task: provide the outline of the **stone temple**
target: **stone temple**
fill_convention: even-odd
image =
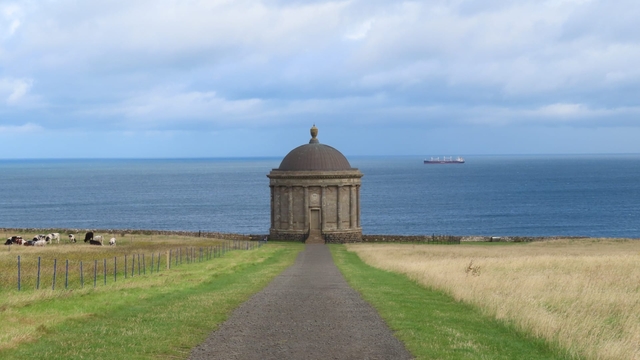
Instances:
[[[271,196],[271,213],[270,240],[302,241],[309,243],[345,243],[362,241],[362,230],[360,222],[360,192],[362,173],[356,168],[352,168],[345,156],[333,147],[319,143],[317,138],[318,130],[314,125],[311,129],[311,139],[309,143],[295,148],[286,155],[277,169],[273,169],[267,176],[270,180]]]

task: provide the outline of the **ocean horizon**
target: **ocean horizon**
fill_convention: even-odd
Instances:
[[[348,156],[351,165],[362,170],[361,219],[364,234],[495,236],[571,236],[633,238],[640,237],[640,165],[640,154],[582,154],[578,155],[465,155],[466,164],[426,165],[421,161],[432,156]],[[0,159],[0,227],[10,228],[145,229],[187,231],[208,231],[248,234],[263,234],[269,231],[269,182],[266,175],[281,162],[282,157],[242,157],[238,158],[73,159]]]

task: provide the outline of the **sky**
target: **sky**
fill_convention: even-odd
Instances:
[[[0,0],[0,159],[55,158],[175,158],[281,156],[309,140],[309,127],[318,126],[320,142],[337,148],[346,155],[453,155],[640,153],[640,30],[640,3],[634,0],[603,1],[593,0],[460,0],[410,1],[362,0],[341,1],[153,0]]]

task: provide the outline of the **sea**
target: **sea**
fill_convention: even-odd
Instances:
[[[420,156],[384,157],[349,157],[350,164],[363,172],[361,192],[361,223],[364,234],[496,236],[568,236],[640,238],[640,154],[618,155],[466,156],[466,164],[427,165]],[[270,195],[268,173],[279,166],[281,158],[231,158],[218,159],[0,160],[0,227],[15,228],[126,229],[184,230],[250,234],[268,234],[270,214]]]

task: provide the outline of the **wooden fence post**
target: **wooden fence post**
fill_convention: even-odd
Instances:
[[[84,262],[80,261],[80,276],[81,288],[85,287],[84,286],[83,275],[83,263]]]
[[[94,288],[96,287],[97,279],[97,260],[94,260]]]
[[[65,289],[68,289],[68,270],[69,264],[68,259],[66,259],[65,274]]]
[[[55,290],[56,279],[57,267],[57,259],[54,259],[54,264],[52,286],[52,290]]]
[[[106,258],[104,258],[103,261],[103,271],[104,277],[103,275],[104,281],[104,285],[108,284],[107,283],[107,279],[106,281],[107,275],[107,265]]]
[[[114,257],[114,282],[116,282],[117,278],[117,257]]]
[[[17,271],[18,279],[18,291],[21,291],[21,259],[20,255],[18,255],[17,259],[17,263],[18,273]]]
[[[37,274],[36,290],[37,289],[39,289],[40,282],[41,268],[41,257],[38,257]]]

